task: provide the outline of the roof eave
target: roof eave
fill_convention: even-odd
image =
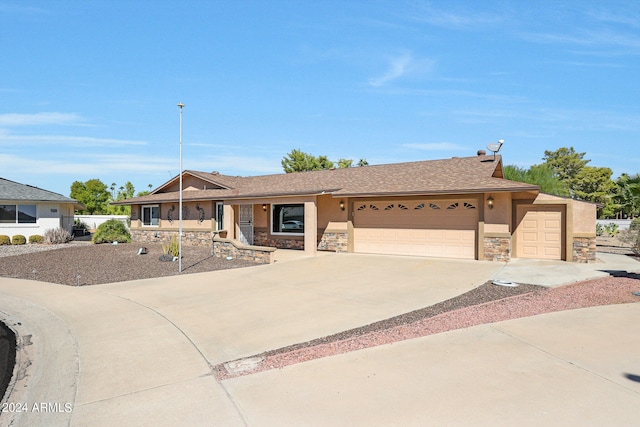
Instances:
[[[540,188],[537,186],[528,186],[530,187],[510,188],[493,188],[471,189],[439,190],[418,191],[408,192],[374,192],[358,193],[338,192],[333,194],[333,198],[346,197],[394,197],[413,196],[420,195],[424,196],[453,195],[471,194],[496,193],[511,193],[525,191],[535,191],[539,192]]]

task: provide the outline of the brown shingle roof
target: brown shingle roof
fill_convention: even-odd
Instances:
[[[183,191],[183,201],[231,199],[320,194],[324,192],[337,196],[369,196],[460,194],[491,192],[538,191],[539,187],[534,185],[511,181],[496,177],[501,175],[501,157],[483,156],[378,165],[361,167],[257,176],[237,177],[212,173],[190,171],[186,172],[229,189]],[[171,193],[157,193],[123,201],[116,204],[134,204],[154,202],[175,201],[178,197],[178,192]]]

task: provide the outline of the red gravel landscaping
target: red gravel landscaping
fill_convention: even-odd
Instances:
[[[222,380],[278,368],[311,360],[405,340],[478,325],[558,311],[603,305],[630,303],[640,302],[640,297],[633,294],[640,291],[640,275],[632,273],[624,277],[608,277],[581,282],[555,288],[547,288],[529,285],[520,286],[515,288],[505,288],[488,283],[457,297],[424,309],[331,336],[255,355],[249,358],[259,361],[254,369],[238,373],[227,370],[224,363],[213,368],[218,379]],[[504,296],[511,292],[513,296]]]

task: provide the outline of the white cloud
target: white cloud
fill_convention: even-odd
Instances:
[[[404,76],[409,75],[423,74],[431,70],[435,61],[428,59],[415,59],[411,53],[405,52],[398,56],[394,57],[389,60],[387,71],[380,76],[368,79],[368,84],[374,87],[380,87],[385,85]]]
[[[436,26],[451,29],[470,29],[482,26],[493,25],[506,21],[503,15],[495,13],[477,12],[469,10],[453,11],[438,10],[429,6],[421,8],[418,12],[411,17],[414,21],[423,22]]]
[[[408,148],[429,151],[441,151],[454,150],[458,151],[461,150],[466,150],[467,148],[461,145],[448,142],[442,142],[438,143],[414,143],[404,144],[401,146]]]
[[[60,148],[73,146],[74,147],[78,146],[85,147],[95,146],[134,145],[146,145],[148,142],[137,140],[132,140],[109,138],[99,138],[83,136],[53,135],[14,135],[0,129],[0,146],[5,145],[9,146],[44,145],[54,145]]]
[[[27,114],[10,113],[4,114],[0,114],[0,126],[13,127],[22,126],[45,125],[58,124],[58,125],[81,124],[83,120],[80,116],[74,113],[42,112],[43,113]]]
[[[369,79],[369,85],[376,87],[382,86],[391,81],[403,76],[413,60],[410,54],[405,53],[399,57],[394,58],[390,61],[389,68],[382,76],[374,78]]]

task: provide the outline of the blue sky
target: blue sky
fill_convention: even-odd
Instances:
[[[365,158],[372,164],[469,156],[500,138],[506,140],[501,153],[506,163],[526,167],[541,162],[544,151],[571,145],[591,159],[590,165],[611,167],[615,175],[640,172],[640,2],[636,1],[230,1],[143,1],[139,0],[85,1],[0,1],[0,176],[68,195],[72,181],[98,178],[106,184],[132,182],[138,191],[162,184],[179,171],[179,102],[183,102],[183,168],[237,175],[281,173],[280,159],[293,148],[331,158]]]

